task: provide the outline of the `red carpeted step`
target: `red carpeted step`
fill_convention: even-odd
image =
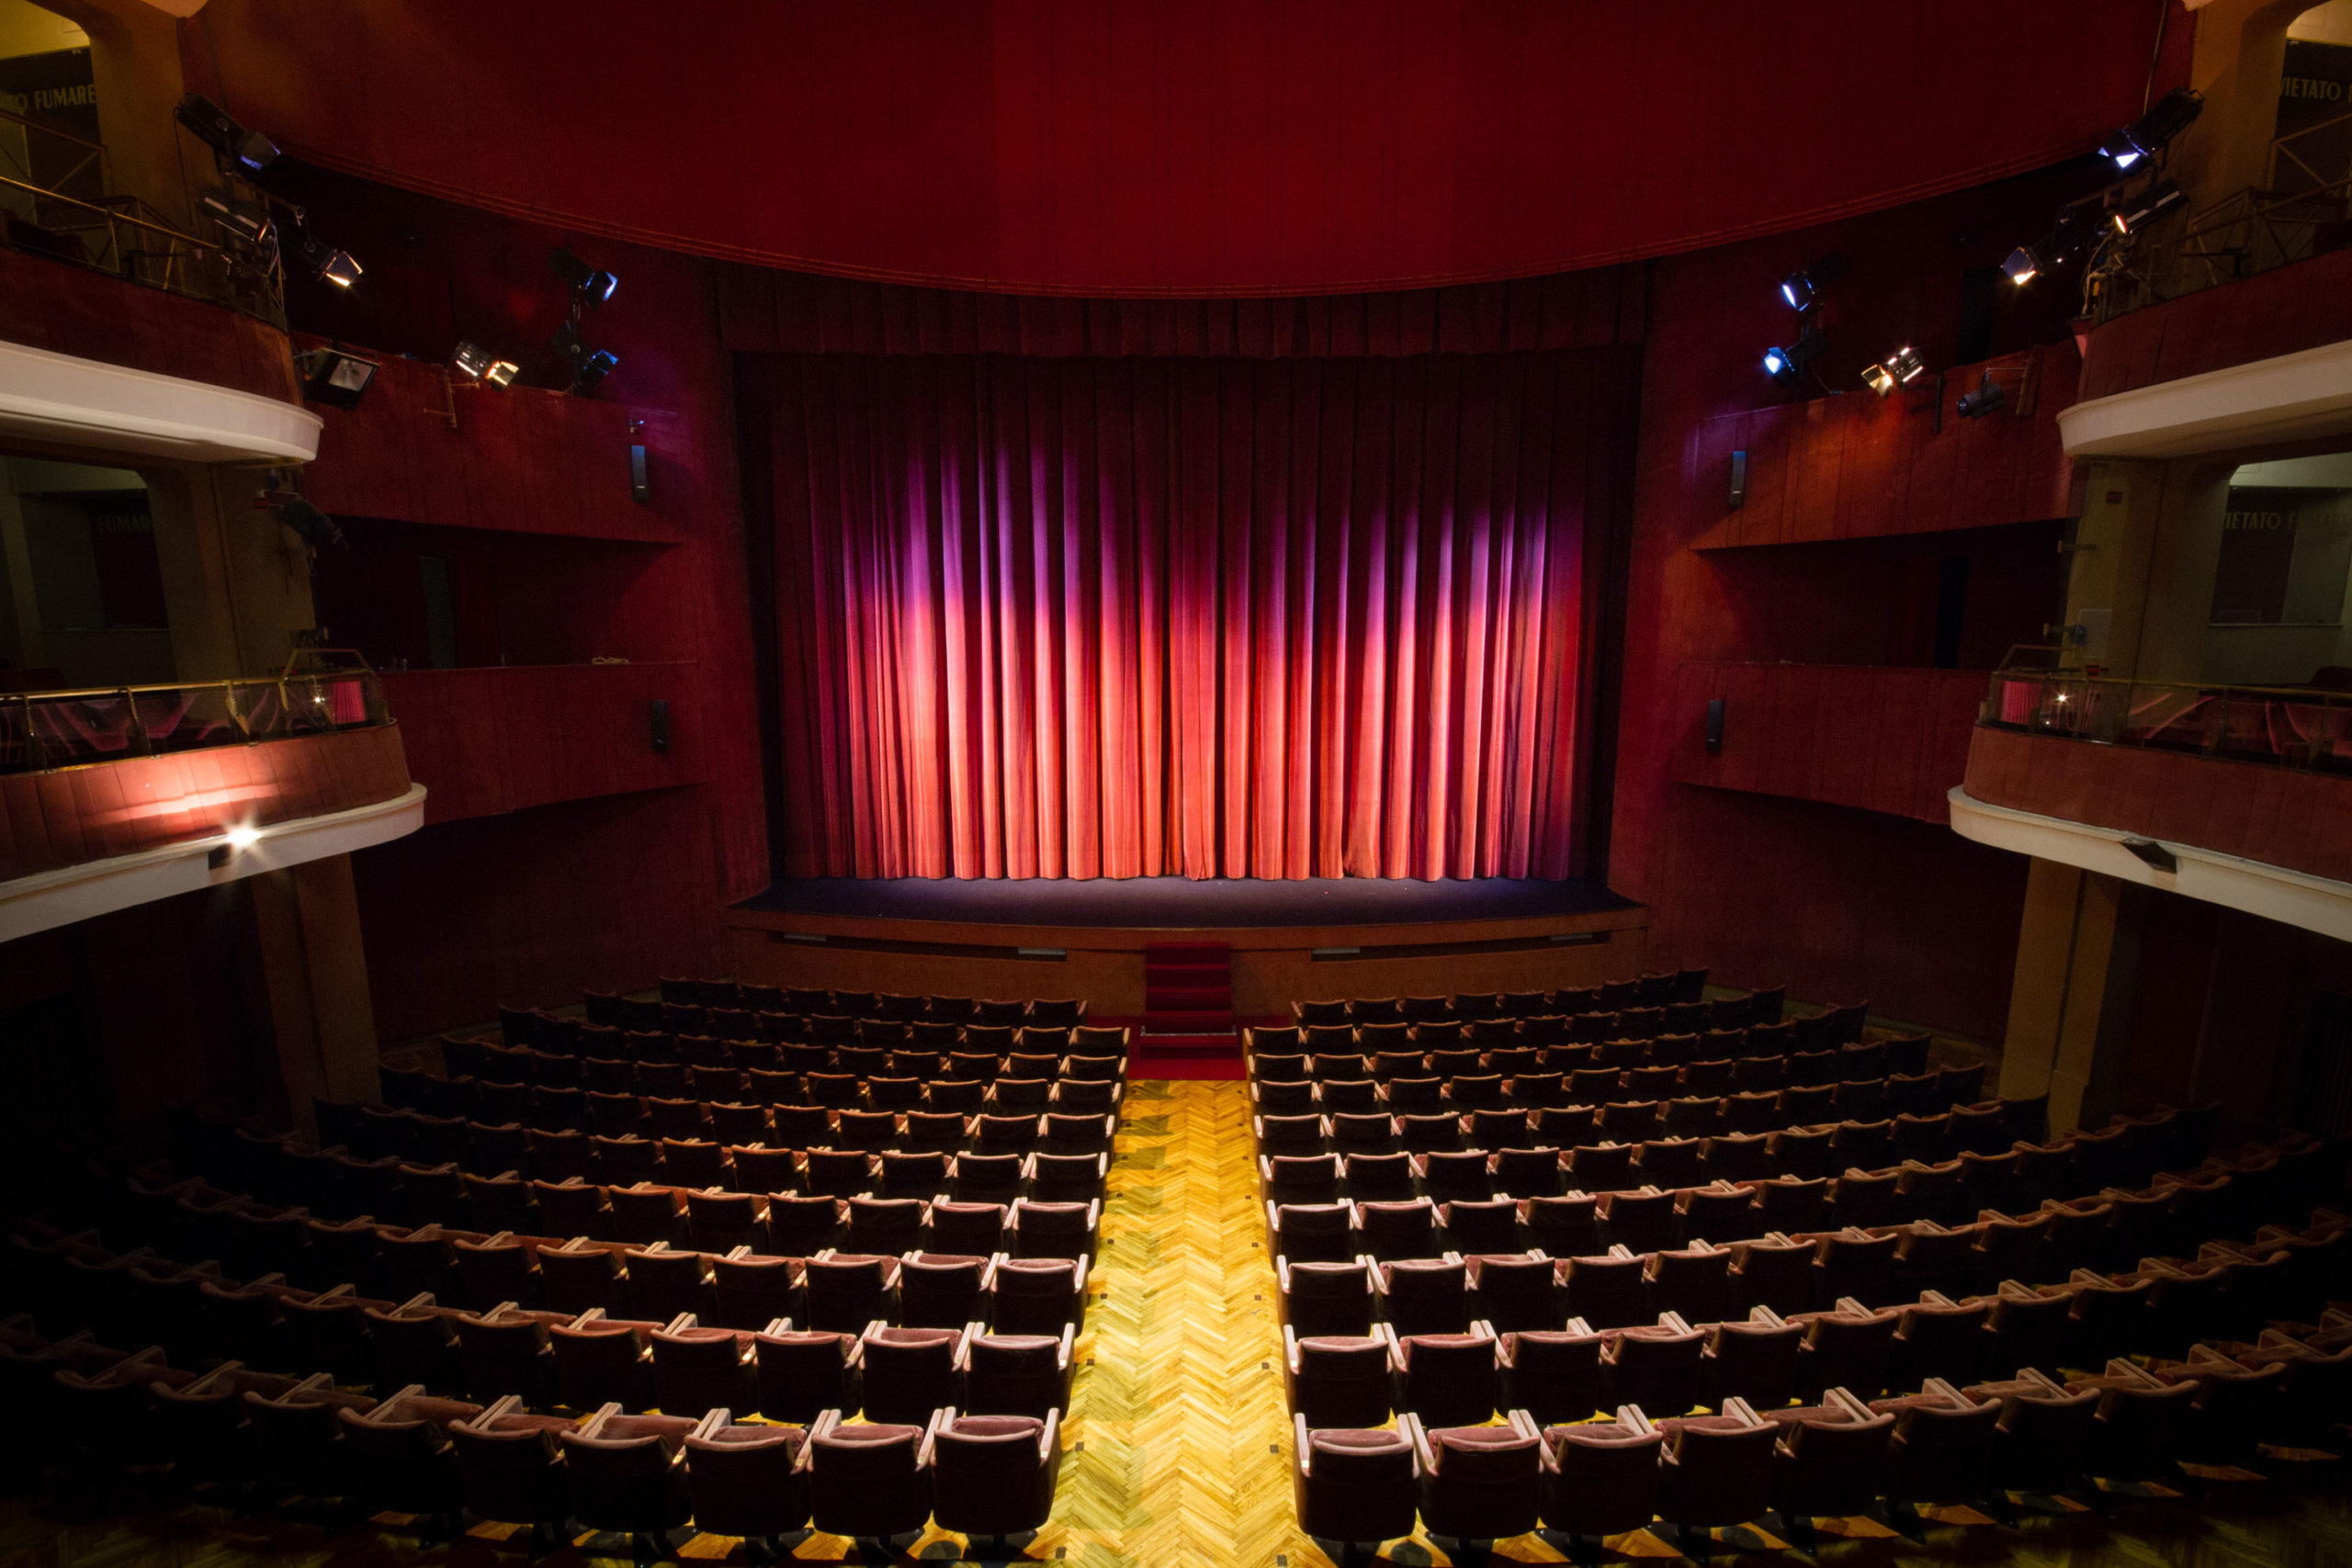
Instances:
[[[1211,1012],[1230,1013],[1232,1004],[1229,987],[1153,987],[1147,991],[1147,1016],[1169,1012]]]
[[[1144,950],[1148,963],[1161,962],[1189,963],[1225,962],[1229,954],[1229,948],[1227,944],[1207,942],[1147,944]]]

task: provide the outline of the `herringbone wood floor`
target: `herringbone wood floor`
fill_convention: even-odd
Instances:
[[[1289,1437],[1278,1371],[1279,1337],[1241,1083],[1138,1081],[1132,1089],[1111,1178],[1095,1296],[1079,1346],[1080,1365],[1055,1522],[1022,1548],[1028,1558],[1109,1568],[1188,1564],[1320,1568],[1326,1558],[1294,1525],[1289,1480]],[[2306,1478],[2296,1490],[2239,1488],[2207,1497],[2202,1511],[2181,1502],[2142,1503],[2030,1521],[2021,1529],[1959,1523],[1931,1526],[1924,1546],[1871,1526],[1857,1536],[1824,1539],[1814,1560],[1830,1568],[1968,1568],[1996,1561],[2036,1568],[2305,1568],[2352,1562],[2352,1508],[2340,1473]],[[513,1568],[522,1558],[500,1550],[491,1530],[449,1545],[425,1546],[374,1527],[327,1532],[265,1516],[239,1519],[178,1504],[134,1512],[96,1512],[84,1499],[14,1499],[0,1506],[0,1568]],[[797,1545],[795,1560],[820,1563],[854,1557],[850,1542],[819,1534]],[[744,1560],[741,1542],[702,1536],[681,1553],[695,1562]],[[959,1539],[932,1529],[911,1552],[925,1564],[958,1562]],[[1424,1539],[1391,1544],[1385,1561],[1427,1567],[1448,1560]],[[1718,1549],[1758,1562],[1806,1561],[1751,1536]],[[1531,1539],[1505,1544],[1498,1556],[1521,1562],[1560,1562],[1549,1546]],[[1642,1534],[1612,1543],[1626,1556],[1675,1556],[1665,1540]],[[546,1568],[582,1568],[577,1546],[545,1559]]]

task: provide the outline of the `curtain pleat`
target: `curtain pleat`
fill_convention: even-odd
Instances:
[[[1318,360],[772,355],[784,861],[789,875],[1016,877],[1567,876],[1577,869],[1575,806],[1587,632],[1586,530],[1605,527],[1631,391],[1625,355],[1577,351]]]

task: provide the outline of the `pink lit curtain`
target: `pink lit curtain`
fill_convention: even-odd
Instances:
[[[1312,360],[771,355],[758,364],[771,418],[786,874],[868,877],[1561,877],[1577,874],[1587,658],[1597,607],[1587,554],[1621,492],[1634,359],[1621,350]]]

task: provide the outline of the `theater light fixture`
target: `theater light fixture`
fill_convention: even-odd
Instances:
[[[2154,183],[2136,196],[2126,199],[2111,213],[2111,221],[2118,233],[2127,235],[2136,232],[2149,220],[2181,202],[2185,197],[2176,184],[2168,179]]]
[[[1775,346],[1768,349],[1763,357],[1763,367],[1775,384],[1789,385],[1798,380],[1826,344],[1818,333],[1808,330],[1786,346]]]
[[[495,358],[486,350],[469,341],[461,341],[454,350],[453,360],[456,367],[469,378],[500,387],[510,385],[519,372],[519,367],[513,362]]]
[[[553,269],[573,288],[575,307],[595,308],[609,300],[618,286],[616,276],[608,271],[594,268],[563,245],[553,252],[550,259]]]
[[[344,289],[353,287],[364,273],[364,267],[348,253],[325,243],[309,231],[305,215],[298,209],[291,222],[283,231],[283,251],[323,280]]]
[[[2006,404],[2007,397],[2005,389],[1995,381],[1988,371],[1984,376],[1976,389],[1959,397],[1955,409],[1960,418],[1972,420],[1987,416]]]
[[[257,173],[277,158],[279,150],[267,137],[242,126],[218,106],[199,95],[189,94],[181,100],[175,109],[175,119],[207,144],[226,165],[246,175]]]
[[[371,384],[379,365],[334,348],[317,348],[299,355],[297,364],[303,375],[305,400],[345,409],[356,408]]]
[[[617,356],[608,351],[592,349],[579,335],[570,322],[556,329],[548,344],[572,368],[572,382],[570,389],[575,393],[585,393],[604,379],[617,365]]]
[[[2143,160],[2155,154],[2198,118],[2202,108],[2202,95],[2184,87],[2172,90],[2140,118],[2102,142],[2099,151],[2120,172],[2131,172]]]
[[[1908,384],[1924,373],[1924,362],[1913,347],[1906,345],[1890,354],[1883,361],[1871,365],[1861,373],[1865,383],[1883,398],[1891,395],[1899,386]]]
[[[2018,247],[2012,252],[2003,264],[2003,270],[2014,286],[2022,286],[2031,281],[2043,268],[2032,247]]]
[[[1811,263],[1780,281],[1779,290],[1787,306],[1803,313],[1812,310],[1819,302],[1821,291],[1847,271],[1848,263],[1841,255],[1832,254]]]

